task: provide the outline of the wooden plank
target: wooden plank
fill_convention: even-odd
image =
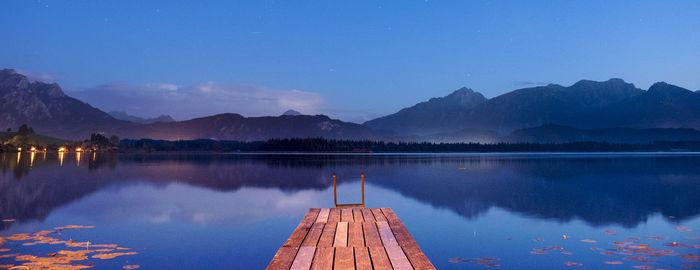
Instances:
[[[323,231],[323,229],[326,224],[327,223],[314,223],[308,233],[302,244],[302,246],[317,246],[319,240]]]
[[[360,208],[356,208],[352,209],[353,213],[353,217],[355,222],[364,222],[363,214],[362,213],[362,209]]]
[[[349,224],[348,237],[348,246],[353,247],[363,247],[365,246],[365,242],[363,233],[362,222],[350,222]]]
[[[330,213],[330,209],[328,208],[322,208],[320,211],[318,216],[315,222],[324,222],[324,223],[328,221],[329,213]]]
[[[351,222],[355,221],[353,219],[352,209],[348,208],[344,208],[342,209],[341,210],[341,221],[344,222]]]
[[[435,267],[421,250],[417,244],[411,244],[409,245],[401,246],[406,256],[409,260],[414,269],[428,269],[433,270],[431,269],[436,269]]]
[[[381,209],[377,208],[372,208],[371,210],[374,216],[376,222],[385,222],[387,221],[382,212]]]
[[[299,247],[303,241],[311,227],[313,223],[316,219],[321,209],[315,208],[311,208],[307,213],[295,230],[290,237],[283,246],[288,247]]]
[[[394,245],[398,246],[398,243],[395,238],[387,222],[376,222],[377,226],[382,242],[385,247],[392,245]]]
[[[367,247],[356,247],[354,248],[355,258],[355,266],[357,270],[372,270],[372,263],[369,255],[369,251]]]
[[[330,222],[325,224],[323,231],[317,244],[317,247],[332,247],[335,236],[336,228],[337,227],[337,223],[330,223]]]
[[[355,269],[354,265],[355,263],[353,249],[352,247],[335,247],[334,269]]]
[[[267,269],[364,269],[378,269],[382,270],[397,269],[425,269],[432,270],[436,269],[424,254],[403,223],[391,208],[372,208],[360,209],[342,208],[322,209],[312,208],[307,213],[284,245],[278,250]]]
[[[363,225],[363,230],[365,238],[365,245],[368,247],[379,247],[383,246],[382,241],[381,239],[375,222],[364,222]]]
[[[368,208],[364,208],[363,210],[362,208],[363,217],[365,222],[375,222],[374,215],[372,214],[372,210]]]
[[[409,270],[413,269],[408,259],[399,245],[390,245],[384,247],[394,270]]]
[[[385,250],[384,247],[378,246],[374,246],[376,247],[368,247],[374,269],[377,270],[391,270],[393,269],[390,262]]]
[[[331,208],[333,209],[330,209],[328,221],[330,224],[330,222],[334,222],[336,223],[341,221],[340,218],[340,209],[336,208]]]
[[[332,247],[317,247],[315,255],[311,267],[312,270],[332,270],[333,266],[334,248]]]
[[[288,269],[290,268],[297,253],[298,248],[294,247],[281,247],[274,256],[270,263],[266,269],[273,270],[284,269]]]
[[[425,255],[420,249],[418,245],[407,229],[391,208],[382,208],[382,211],[387,219],[390,227],[397,241],[402,248],[405,254],[415,269],[436,269]]]
[[[334,241],[333,246],[336,247],[345,247],[347,246],[348,234],[348,222],[338,222],[337,225]]]
[[[413,269],[408,259],[399,245],[394,236],[387,222],[377,222],[377,225],[379,233],[385,248],[390,261],[394,269]]]
[[[412,245],[417,243],[415,241],[409,232],[404,225],[392,210],[388,208],[382,208],[382,211],[387,219],[389,225],[396,238],[397,242],[401,245]]]
[[[306,270],[310,269],[316,248],[315,246],[303,246],[300,247],[292,264],[290,270]]]

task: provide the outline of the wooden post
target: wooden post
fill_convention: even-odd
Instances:
[[[355,204],[338,204],[337,199],[337,185],[336,176],[334,172],[333,174],[333,184],[334,200],[335,208],[350,207],[360,207],[365,208],[365,204],[364,183],[364,173],[361,174],[362,201],[361,204],[353,203]]]
[[[364,186],[364,173],[361,173],[361,178],[362,194],[362,208],[366,207],[365,206],[365,196],[364,189],[365,191]]]
[[[334,203],[336,208],[338,206],[337,202],[337,198],[336,183],[336,176],[334,172],[333,175],[333,180],[334,196]]]

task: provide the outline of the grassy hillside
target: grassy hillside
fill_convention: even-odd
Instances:
[[[63,145],[73,143],[72,141],[51,137],[34,133],[26,135],[26,145],[42,145],[44,146],[49,145]],[[13,141],[16,141],[20,138],[17,138],[17,132],[0,132],[0,140],[5,144],[14,144]]]

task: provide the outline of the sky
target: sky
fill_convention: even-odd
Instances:
[[[656,81],[664,81],[693,90],[700,88],[700,1],[306,1],[49,1],[5,0],[0,5],[0,68],[13,68],[35,80],[60,83],[65,92],[105,111],[117,110],[144,117],[168,114],[180,120],[227,112],[239,113],[245,116],[278,115],[290,108],[308,114],[323,114],[346,121],[361,122],[391,113],[433,97],[444,96],[461,87],[469,87],[489,98],[520,88],[553,83],[569,85],[581,79],[603,80],[621,78],[645,90]]]

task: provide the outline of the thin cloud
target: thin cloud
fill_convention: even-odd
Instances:
[[[147,84],[147,87],[160,89],[164,90],[175,91],[180,87],[176,85],[168,83],[150,83],[152,84]]]
[[[529,86],[546,85],[552,83],[550,82],[534,81],[526,80],[522,80],[520,81],[515,81],[514,80],[513,85],[518,86]]]
[[[56,82],[56,75],[53,73],[45,72],[41,72],[22,70],[17,70],[16,69],[17,73],[25,75],[31,82],[37,81],[41,82],[50,83]]]
[[[319,94],[295,89],[289,90],[282,90],[246,84],[210,82],[189,86],[180,86],[169,83],[154,83],[143,85],[133,85],[122,82],[113,82],[84,90],[68,93],[104,111],[125,111],[133,115],[145,117],[151,117],[163,114],[167,114],[179,120],[183,120],[222,113],[237,113],[247,116],[255,116],[278,115],[289,109],[295,110],[310,114],[319,113],[324,106],[324,98]]]

